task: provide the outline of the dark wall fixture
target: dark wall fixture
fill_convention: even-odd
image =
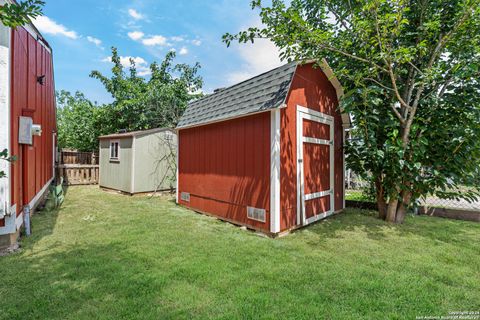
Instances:
[[[40,85],[44,85],[45,77],[45,75],[41,75],[43,76],[39,76],[37,77],[37,81]]]

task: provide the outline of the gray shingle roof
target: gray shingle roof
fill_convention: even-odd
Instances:
[[[190,103],[180,120],[177,127],[179,129],[208,123],[218,121],[230,119],[245,115],[278,108],[284,104],[289,91],[290,85],[297,66],[297,62],[292,62],[225,89],[197,100]]]

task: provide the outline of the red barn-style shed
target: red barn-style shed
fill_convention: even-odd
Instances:
[[[339,110],[339,98],[343,93],[342,88],[324,60],[317,68],[314,62],[302,64],[294,62],[285,65],[225,89],[218,90],[214,93],[191,103],[180,120],[178,127],[178,156],[177,203],[203,213],[208,214],[267,233],[274,235],[314,222],[344,209],[344,158],[343,147],[346,128],[350,126],[350,117]]]
[[[22,224],[25,212],[32,212],[46,193],[54,175],[56,116],[52,54],[52,49],[35,27],[31,24],[13,29],[0,24],[0,150],[8,149],[9,154],[17,158],[12,164],[0,159],[0,170],[5,172],[7,176],[0,179],[0,247],[9,245],[15,242]]]

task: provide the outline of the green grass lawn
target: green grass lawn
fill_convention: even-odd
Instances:
[[[366,202],[376,202],[371,199],[368,198],[368,196],[366,196],[362,190],[345,190],[345,199],[348,200]]]
[[[1,279],[0,284],[0,319],[179,319],[200,318],[245,319],[413,319],[417,316],[440,316],[452,311],[480,311],[480,224],[427,217],[408,217],[403,226],[391,226],[375,218],[373,212],[351,210],[279,239],[264,238],[229,224],[177,207],[172,200],[164,198],[131,197],[103,192],[95,187],[73,187],[68,190],[65,202],[59,211],[43,211],[32,218],[33,235],[21,242],[23,249],[18,253],[0,258]]]

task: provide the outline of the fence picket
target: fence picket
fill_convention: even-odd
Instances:
[[[98,153],[92,152],[80,152],[69,150],[61,150],[59,158],[60,162],[57,166],[57,172],[60,177],[63,177],[64,183],[68,185],[81,185],[98,184],[99,174]]]

